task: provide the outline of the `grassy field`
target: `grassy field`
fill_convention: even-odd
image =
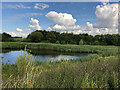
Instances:
[[[49,49],[67,52],[95,53],[97,53],[86,57],[82,59],[65,61],[65,60],[50,62],[52,61],[48,62],[35,61],[31,54],[27,55],[25,53],[19,56],[16,63],[15,64],[11,64],[7,63],[8,64],[3,64],[2,68],[3,88],[117,88],[120,86],[120,82],[118,77],[120,68],[119,70],[120,65],[119,64],[118,47],[114,46],[103,46],[75,45],[67,45],[40,43],[15,43],[5,42],[7,43],[2,43],[3,47],[1,48],[6,49],[21,49],[26,47],[31,49]]]
[[[75,45],[67,44],[63,45],[59,44],[45,43],[32,43],[16,42],[2,42],[4,43],[0,43],[1,46],[2,44],[2,49],[24,49],[26,45],[26,48],[31,49],[38,49],[36,50],[43,49],[49,49],[58,51],[69,52],[85,53],[98,53],[103,55],[104,56],[109,56],[118,55],[119,46],[107,46],[91,45]]]

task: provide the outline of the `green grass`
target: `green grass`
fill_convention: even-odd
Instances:
[[[31,54],[27,55],[25,53],[19,56],[16,63],[14,64],[3,64],[2,68],[3,88],[117,88],[120,86],[120,82],[118,77],[119,75],[119,70],[118,72],[120,66],[119,63],[119,59],[118,55],[119,53],[118,48],[120,47],[114,46],[100,46],[80,45],[63,45],[59,44],[43,43],[32,43],[14,42],[3,42],[2,44],[2,48],[5,49],[24,49],[26,45],[27,49],[36,49],[38,49],[36,50],[43,49],[49,49],[58,51],[69,52],[89,53],[96,53],[92,55],[90,55],[82,59],[65,61],[67,60],[55,61],[43,62],[39,61],[35,61]]]
[[[45,43],[33,43],[17,42],[2,42],[0,45],[2,45],[2,49],[24,49],[25,47],[25,46],[29,49],[38,49],[36,50],[43,49],[47,49],[66,52],[70,52],[85,53],[98,53],[103,55],[101,56],[113,56],[118,55],[119,51],[118,50],[119,46],[106,46],[90,45],[75,45],[67,44],[63,45],[59,44]]]
[[[120,66],[118,63],[118,57],[113,56],[107,57],[100,57],[96,59],[94,57],[92,60],[88,60],[83,62],[79,61],[79,60],[75,62],[71,61],[67,61],[63,60],[64,61],[49,62],[43,63],[39,61],[36,62],[32,56],[30,55],[26,55],[24,52],[24,54],[19,56],[17,60],[16,64],[4,64],[3,67],[3,76],[2,74],[3,82],[3,88],[118,88],[119,84],[120,85],[118,77],[118,71]],[[6,70],[9,70],[9,72],[6,72]]]

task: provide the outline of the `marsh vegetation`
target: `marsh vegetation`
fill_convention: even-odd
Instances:
[[[26,47],[25,51],[28,49],[33,49],[37,50],[44,49],[55,50],[55,51],[75,53],[75,52],[80,53],[95,53],[84,58],[75,60],[60,60],[55,61],[41,62],[40,60],[36,61],[32,55],[32,54],[23,53],[18,57],[16,62],[15,64],[5,63],[3,64],[2,69],[3,87],[6,88],[118,88],[120,84],[119,81],[118,74],[119,76],[119,67],[120,67],[119,63],[119,59],[118,55],[119,53],[118,48],[120,47],[114,46],[100,46],[80,45],[68,45],[70,44],[63,45],[59,44],[41,43],[32,43],[8,42],[3,42],[2,45],[3,45],[2,49],[21,49]]]

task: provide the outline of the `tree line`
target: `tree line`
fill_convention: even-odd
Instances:
[[[11,41],[15,41],[15,38],[19,38],[19,41],[24,42],[37,42],[35,43],[40,42],[49,43],[64,44],[69,44],[84,45],[118,45],[116,46],[120,45],[120,35],[118,34],[113,34],[97,35],[93,36],[86,33],[87,34],[80,34],[66,33],[62,33],[54,31],[49,31],[43,30],[45,31],[39,30],[37,30],[33,32],[28,35],[26,39],[25,37],[24,39],[20,37],[13,37],[10,35],[6,33],[4,33],[0,34],[1,36],[2,34],[2,41],[5,42]]]

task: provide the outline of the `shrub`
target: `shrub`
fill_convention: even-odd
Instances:
[[[79,45],[83,45],[84,43],[82,39],[81,39],[79,43]]]

